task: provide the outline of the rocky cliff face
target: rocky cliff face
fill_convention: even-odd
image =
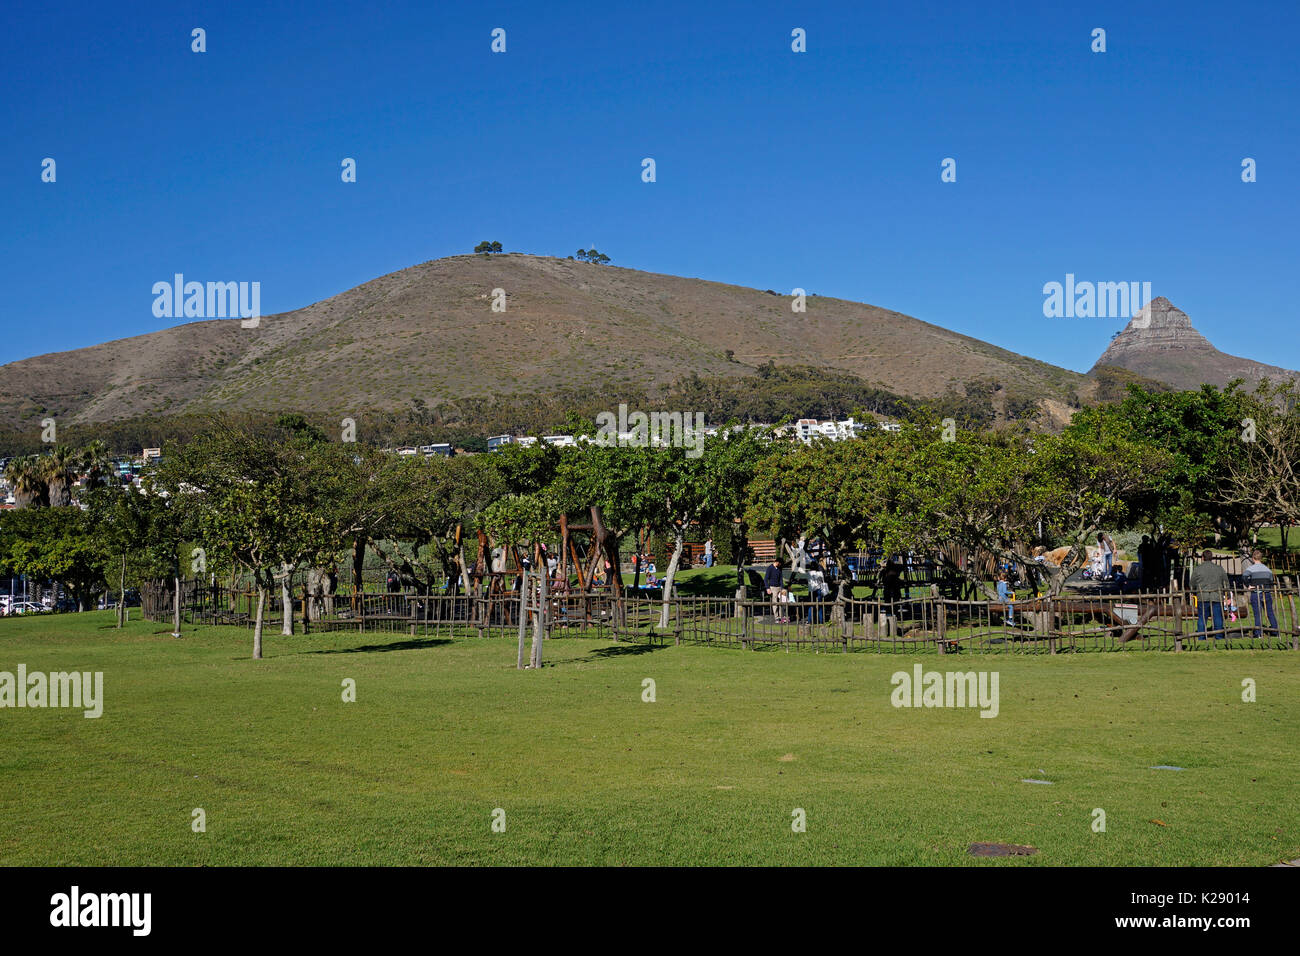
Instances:
[[[1193,327],[1188,316],[1164,297],[1157,297],[1137,313],[1096,362],[1093,371],[1104,366],[1118,366],[1181,389],[1194,389],[1205,383],[1222,387],[1235,378],[1240,378],[1252,385],[1264,377],[1274,381],[1290,378],[1300,378],[1300,373],[1221,352]]]

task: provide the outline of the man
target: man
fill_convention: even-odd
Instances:
[[[1131,576],[1137,581],[1139,590],[1144,592],[1158,590],[1159,563],[1156,554],[1156,547],[1150,535],[1143,535],[1137,550],[1140,574]]]
[[[1202,554],[1202,563],[1191,572],[1189,585],[1196,593],[1198,605],[1197,613],[1198,621],[1198,640],[1205,640],[1207,612],[1211,612],[1216,640],[1225,638],[1223,619],[1223,593],[1229,584],[1228,574],[1221,566],[1213,562],[1213,553],[1207,548]]]
[[[711,537],[706,540],[704,547],[704,564],[706,568],[712,568],[714,563],[713,542]]]
[[[1252,613],[1255,621],[1254,636],[1257,640],[1262,638],[1261,599],[1266,609],[1270,627],[1270,636],[1278,635],[1278,625],[1275,613],[1272,590],[1274,581],[1273,573],[1262,561],[1262,551],[1257,549],[1251,552],[1251,561],[1242,571],[1242,581],[1249,590]]]
[[[778,559],[774,557],[765,572],[764,579],[764,587],[771,600],[773,609],[773,615],[778,623],[785,623],[783,609],[784,585],[782,573]]]

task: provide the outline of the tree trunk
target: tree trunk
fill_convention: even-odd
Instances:
[[[181,625],[181,610],[182,590],[181,579],[178,574],[174,579],[175,584],[174,597],[173,622],[173,637],[178,639],[181,635],[180,631]]]
[[[284,565],[281,570],[282,628],[282,636],[293,636],[294,632],[293,603],[290,585],[292,570],[288,565]]]
[[[121,556],[121,560],[119,580],[119,599],[117,613],[117,626],[120,630],[124,625],[125,617],[125,580],[126,556],[125,552]]]
[[[352,577],[353,590],[352,607],[354,614],[358,614],[363,584],[363,571],[366,543],[366,537],[362,535],[355,538],[353,546]]]
[[[548,600],[548,573],[544,569],[537,574],[538,588],[538,610],[534,619],[533,637],[530,657],[532,668],[540,668],[542,664],[544,631]]]
[[[667,628],[669,623],[670,609],[670,603],[675,575],[677,571],[684,548],[684,530],[678,532],[675,538],[675,544],[673,553],[670,559],[663,586],[662,602],[660,624],[660,628]]]
[[[262,641],[263,617],[266,598],[266,588],[259,583],[258,588],[258,599],[255,618],[253,641],[253,659],[262,660]]]

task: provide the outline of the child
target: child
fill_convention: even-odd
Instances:
[[[998,597],[1005,607],[1005,621],[1008,626],[1014,626],[1014,592],[1010,591],[1008,575],[1004,570],[998,574],[997,591]]]

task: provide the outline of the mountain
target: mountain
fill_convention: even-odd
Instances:
[[[1197,389],[1203,384],[1223,386],[1233,379],[1242,378],[1251,386],[1266,377],[1274,381],[1300,377],[1300,373],[1221,352],[1193,327],[1190,318],[1164,297],[1157,297],[1140,310],[1111,343],[1091,370],[1092,376],[1105,367],[1120,367],[1179,389]]]
[[[550,257],[507,254],[448,257],[400,270],[301,309],[262,318],[257,329],[244,329],[236,318],[201,321],[82,349],[30,358],[0,366],[0,423],[27,428],[46,416],[79,423],[227,408],[347,415],[367,409],[401,409],[418,400],[433,408],[451,399],[533,394],[576,386],[600,386],[616,409],[621,389],[652,389],[694,375],[740,378],[771,362],[844,371],[901,396],[927,398],[972,389],[1000,400],[1037,403],[1057,421],[1096,384],[1080,375],[904,315],[869,305],[812,295],[803,314],[793,312],[788,294]],[[493,289],[506,291],[506,312],[492,312]]]

